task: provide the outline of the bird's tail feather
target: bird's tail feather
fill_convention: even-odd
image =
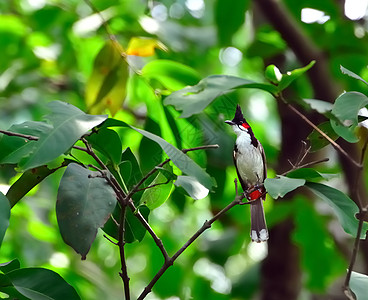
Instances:
[[[269,236],[267,227],[264,213],[263,202],[261,199],[258,199],[253,201],[254,202],[250,204],[251,214],[251,234],[252,241],[259,242],[263,242],[268,240]]]

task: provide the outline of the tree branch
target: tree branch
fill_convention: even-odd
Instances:
[[[242,199],[244,198],[244,195],[237,195],[233,201],[223,209],[214,216],[214,217],[207,221],[205,221],[201,228],[197,230],[183,246],[171,257],[166,261],[150,282],[145,288],[141,294],[138,298],[138,300],[142,300],[151,292],[153,287],[160,278],[166,271],[169,267],[173,265],[174,261],[192,244],[204,231],[210,228],[212,224],[224,214],[232,208],[237,205],[242,203]]]

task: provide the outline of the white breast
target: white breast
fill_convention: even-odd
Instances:
[[[262,183],[264,180],[264,164],[261,152],[260,150],[252,145],[249,135],[243,134],[237,137],[236,143],[238,151],[236,155],[236,159],[238,171],[242,179],[247,185],[252,186],[258,183]]]

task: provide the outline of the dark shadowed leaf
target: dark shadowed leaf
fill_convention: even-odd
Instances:
[[[285,89],[295,80],[301,76],[311,68],[315,63],[315,61],[311,61],[307,66],[300,68],[294,70],[282,75],[282,78],[278,86],[279,91],[283,91]]]
[[[18,259],[15,259],[9,262],[3,263],[0,264],[0,269],[3,273],[7,273],[9,272],[20,268],[20,263]]]
[[[130,189],[142,179],[143,175],[139,164],[135,156],[131,150],[129,146],[123,152],[121,156],[121,160],[122,162],[119,167],[120,169],[120,173],[128,189]]]
[[[195,200],[198,200],[203,198],[207,196],[209,192],[210,191],[201,184],[194,178],[190,176],[178,176],[176,181],[174,182],[175,186],[180,186],[184,188],[184,189],[189,195],[191,197]]]
[[[299,178],[304,179],[308,181],[315,181],[328,180],[337,176],[336,174],[331,174],[323,173],[319,172],[314,169],[310,168],[302,168],[293,171],[287,174],[287,177],[292,178]]]
[[[129,127],[135,130],[143,135],[159,144],[161,147],[170,158],[173,163],[184,173],[195,178],[200,183],[208,189],[210,190],[212,187],[216,185],[212,178],[197,164],[191,159],[181,151],[160,137],[153,134],[147,131],[142,130],[129,125],[124,122],[117,120],[113,119],[109,119],[103,123],[102,127],[116,127],[114,126],[123,127]]]
[[[130,209],[128,209],[126,214],[125,225],[126,230],[125,235],[125,240],[127,243],[131,243],[135,241],[139,241],[140,242],[144,238],[146,231],[145,227],[142,224]],[[143,205],[138,208],[140,212],[148,222],[148,218],[150,211],[148,207],[144,205]]]
[[[54,126],[48,133],[41,135],[39,139],[34,145],[28,156],[20,161],[19,166],[24,171],[47,163],[64,153],[74,145],[76,141],[89,131],[89,130],[103,122],[108,117],[106,116],[90,115],[86,114],[73,105],[59,101],[53,101],[47,105],[52,112],[44,117]]]
[[[188,85],[193,85],[199,81],[200,77],[197,71],[187,66],[177,62],[168,60],[153,60],[145,65],[142,69],[142,76],[149,79],[153,79],[157,80],[166,88],[170,90],[178,90]]]
[[[317,151],[330,144],[331,143],[327,140],[319,133],[315,130],[313,130],[309,135],[307,139],[309,140],[311,148],[312,153],[313,152]],[[335,133],[335,132],[331,126],[331,122],[330,124],[329,120],[318,125],[318,128],[327,135],[334,140],[336,140],[339,136],[339,135]]]
[[[55,172],[61,167],[65,167],[72,161],[68,160],[65,160],[60,167],[51,169],[46,166],[41,166],[24,172],[18,180],[12,184],[6,195],[12,207],[31,190],[48,176]]]
[[[4,164],[6,163],[13,164],[17,164],[24,157],[28,155],[35,145],[36,141],[31,141],[27,139],[19,137],[3,135],[0,141],[0,163]],[[44,122],[27,121],[20,124],[16,124],[10,127],[8,131],[32,136],[37,138],[51,131],[52,126]]]
[[[164,100],[164,105],[173,105],[178,110],[183,111],[181,115],[182,118],[186,118],[203,111],[210,103],[223,94],[233,89],[244,88],[257,88],[272,93],[277,93],[277,89],[274,85],[266,83],[259,83],[233,76],[221,75],[214,75],[203,79],[196,85],[187,87],[181,90],[174,92]]]
[[[24,268],[12,271],[6,274],[7,277],[11,282],[17,291],[26,297],[33,300],[44,300],[48,299],[53,300],[63,300],[68,299],[72,300],[80,298],[75,289],[66,282],[60,275],[53,271],[42,268]]]
[[[323,184],[309,182],[305,184],[318,196],[332,207],[339,221],[345,232],[355,237],[357,233],[358,225],[359,221],[357,220],[355,216],[359,211],[357,206],[347,195],[336,189]],[[361,238],[364,239],[366,235],[366,231],[368,230],[368,224],[364,223]]]
[[[118,134],[114,131],[110,129],[106,128],[101,128],[86,138],[93,148],[100,152],[105,156],[112,162],[114,166],[117,166],[120,162],[122,150],[122,146],[120,138]]]
[[[278,177],[274,178],[267,178],[264,183],[266,189],[268,193],[272,198],[276,199],[280,197],[282,198],[283,197],[288,193],[294,190],[299,187],[304,185],[306,181],[304,179],[300,179],[290,178],[284,176],[278,175]]]
[[[367,275],[352,271],[350,282],[349,284],[351,289],[354,293],[356,296],[358,300],[362,300],[367,298],[367,296],[368,276]]]
[[[1,246],[4,236],[9,225],[10,211],[10,205],[9,201],[6,196],[2,195],[4,194],[0,192],[0,246]],[[1,270],[1,266],[0,268]]]
[[[98,177],[101,173],[88,170],[77,164],[70,164],[67,168],[61,180],[57,196],[56,211],[57,219],[60,231],[64,241],[85,259],[90,247],[96,236],[98,228],[102,227],[105,223],[114,209],[116,204],[116,196],[113,190],[108,184],[105,179]]]
[[[362,78],[358,75],[342,66],[343,65],[340,65],[340,69],[342,73],[354,78],[361,81],[367,85],[368,85],[368,83]]]

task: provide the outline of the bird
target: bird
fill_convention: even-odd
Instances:
[[[233,154],[233,159],[239,181],[244,193],[250,204],[251,222],[251,229],[250,236],[253,242],[264,242],[268,240],[269,236],[264,213],[263,202],[265,199],[266,191],[263,184],[267,176],[267,172],[266,159],[263,147],[259,141],[254,135],[253,131],[249,124],[244,117],[239,103],[236,108],[235,117],[231,120],[226,120],[225,123],[231,126],[237,137],[234,147]]]

